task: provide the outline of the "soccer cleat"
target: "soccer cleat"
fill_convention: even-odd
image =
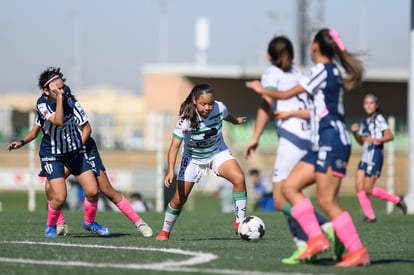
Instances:
[[[363,247],[359,249],[358,250],[347,253],[343,258],[343,260],[337,264],[336,263],[336,267],[350,267],[361,266],[366,266],[370,265],[370,258],[365,247]]]
[[[164,241],[169,240],[169,238],[170,232],[168,232],[163,230],[162,229],[158,235],[157,235],[155,239],[159,241]]]
[[[367,217],[364,217],[362,221],[366,223],[375,223],[377,221],[376,218],[371,219]]]
[[[316,260],[316,256],[311,257],[306,259],[303,261],[298,260],[298,256],[305,251],[306,247],[307,246],[299,246],[293,253],[290,257],[282,259],[281,262],[285,264],[294,264],[307,263],[311,263],[315,261]]]
[[[61,235],[66,236],[69,234],[69,229],[67,224],[63,224],[61,225],[57,225],[57,235]]]
[[[330,245],[329,240],[322,234],[318,235],[318,236],[308,240],[307,242],[306,249],[298,256],[298,260],[305,260],[310,257],[314,256],[320,253],[324,253],[328,251],[330,247]]]
[[[239,232],[238,231],[239,226],[240,222],[237,222],[235,218],[234,220],[234,230],[236,235],[238,235]]]
[[[83,223],[83,227],[85,230],[94,232],[98,234],[99,235],[104,236],[108,236],[111,234],[108,228],[104,226],[100,225],[96,222],[94,222],[90,224],[86,224],[84,220]]]
[[[137,230],[141,232],[141,234],[145,237],[151,237],[153,234],[153,230],[141,219],[139,223],[136,224],[137,228]]]
[[[333,250],[334,254],[333,259],[336,261],[340,261],[345,250],[345,248],[343,244],[338,238],[334,230],[332,225],[328,227],[327,227],[324,232],[325,235],[329,241],[334,251]]]
[[[403,196],[399,196],[400,200],[396,205],[399,209],[400,208],[404,215],[408,214],[407,213],[407,206],[404,200]]]
[[[57,236],[57,227],[55,226],[50,226],[46,224],[45,235],[45,237],[50,238],[56,238]]]

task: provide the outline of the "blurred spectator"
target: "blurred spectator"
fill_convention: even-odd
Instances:
[[[254,209],[255,211],[259,210],[267,212],[270,211],[274,211],[276,210],[274,204],[274,202],[272,192],[269,187],[269,186],[265,180],[261,175],[260,171],[257,169],[251,169],[249,172],[249,177],[251,181],[254,185],[254,196],[255,202]]]
[[[214,193],[213,194],[214,197],[220,200],[220,211],[224,213],[233,213],[234,211],[233,189],[233,184],[230,182],[224,179],[220,179],[218,183],[217,187]]]
[[[132,208],[137,212],[145,212],[153,209],[152,204],[143,200],[141,194],[137,192],[133,193],[129,196],[129,201],[131,205]]]

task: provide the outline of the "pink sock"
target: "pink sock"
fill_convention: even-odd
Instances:
[[[347,211],[343,211],[339,216],[332,220],[332,224],[337,236],[341,241],[349,252],[357,250],[362,248],[362,244],[351,217]]]
[[[98,205],[98,201],[97,201],[93,203],[89,201],[85,198],[84,201],[84,211],[85,211],[84,215],[84,219],[86,224],[90,224],[94,222],[96,217],[97,209]]]
[[[61,209],[59,215],[57,222],[57,225],[62,225],[66,223],[65,220],[65,216],[64,218],[63,212]]]
[[[116,203],[116,205],[122,212],[122,213],[130,219],[133,224],[134,222],[134,224],[140,220],[140,219],[139,215],[135,212],[126,198],[122,194],[122,198],[120,202]]]
[[[361,191],[357,193],[357,196],[361,207],[363,211],[365,216],[370,219],[374,219],[375,218],[375,214],[373,210],[371,202],[367,195],[365,191]]]
[[[48,207],[48,211],[47,224],[50,226],[56,226],[59,215],[59,212],[60,214],[61,210],[56,210],[50,207],[50,204]]]
[[[291,207],[291,212],[294,218],[295,218],[309,238],[313,238],[319,236],[322,232],[316,218],[313,206],[311,202],[308,198],[303,199],[303,200]]]
[[[400,198],[397,196],[389,193],[383,189],[382,188],[374,187],[372,190],[371,195],[380,199],[393,202],[395,204],[399,203],[400,202]]]
[[[63,214],[63,211],[61,210],[59,210],[59,214],[58,219],[56,223],[56,225],[61,225],[65,224],[65,218]],[[47,203],[49,209],[50,206],[50,201],[48,199]]]

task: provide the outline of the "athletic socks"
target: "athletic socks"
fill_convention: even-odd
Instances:
[[[58,218],[56,224],[57,225],[62,225],[66,224],[65,218],[63,214],[63,211],[61,210],[59,210],[59,213]],[[50,205],[50,201],[47,201],[47,204],[49,210]]]
[[[233,192],[234,207],[235,217],[236,221],[238,222],[246,216],[247,200],[247,192]]]
[[[85,198],[84,201],[84,221],[86,224],[90,224],[94,222],[95,221],[98,205],[98,201],[92,203]]]
[[[371,202],[366,193],[366,191],[361,191],[357,193],[357,197],[359,201],[360,205],[365,216],[366,217],[371,220],[373,220],[375,219],[375,215]]]
[[[356,251],[362,248],[362,244],[353,222],[351,217],[347,211],[345,211],[331,221],[337,236],[344,245],[349,252]]]
[[[311,202],[307,197],[301,201],[293,206],[291,210],[293,216],[297,221],[307,235],[309,239],[316,237],[322,234],[321,228],[315,215],[315,211]]]
[[[50,207],[50,205],[48,205],[48,212],[47,221],[47,225],[52,226],[56,226],[58,221],[59,215],[61,212],[61,210],[56,210]]]
[[[166,209],[165,216],[162,228],[162,230],[167,232],[171,232],[172,228],[181,212],[181,209],[173,209],[169,203]]]
[[[374,187],[372,190],[371,195],[380,199],[393,202],[395,204],[399,203],[400,202],[400,198],[397,196],[389,193],[383,189],[378,187]]]
[[[120,211],[134,224],[135,224],[140,221],[140,217],[134,210],[131,206],[127,199],[122,195],[121,201],[115,204]]]
[[[289,229],[291,233],[294,238],[296,244],[298,244],[301,240],[301,243],[305,242],[309,239],[308,238],[306,234],[296,220],[296,219],[291,216],[284,213],[284,216],[287,222]]]

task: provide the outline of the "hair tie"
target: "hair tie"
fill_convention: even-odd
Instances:
[[[337,45],[340,50],[342,51],[346,50],[346,48],[337,31],[332,29],[330,29],[329,32],[330,37],[332,38]]]
[[[60,77],[59,75],[54,75],[48,79],[43,86],[43,88],[46,88],[48,85],[50,83],[54,80]]]

